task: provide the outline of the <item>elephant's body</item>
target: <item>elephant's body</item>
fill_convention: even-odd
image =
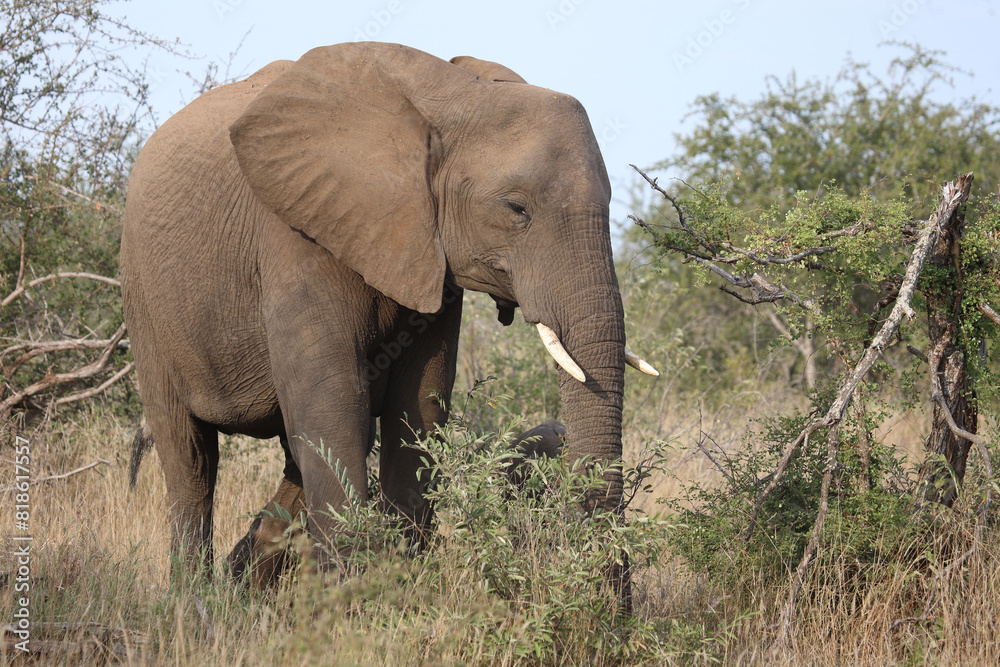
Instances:
[[[172,516],[173,548],[191,564],[211,553],[212,508],[218,459],[218,432],[281,438],[288,463],[274,502],[308,510],[308,531],[321,541],[335,532],[325,509],[342,506],[348,498],[335,468],[342,468],[357,491],[363,495],[375,417],[380,417],[380,479],[384,504],[424,527],[431,516],[421,492],[419,452],[404,446],[445,419],[455,374],[463,288],[486,291],[496,299],[502,322],[520,305],[526,321],[548,327],[582,369],[579,380],[559,371],[569,456],[610,462],[620,457],[625,327],[611,253],[608,214],[610,187],[588,118],[579,103],[567,96],[527,85],[506,67],[469,58],[455,59],[459,66],[405,47],[385,44],[348,44],[314,49],[296,62],[275,62],[244,81],[211,90],[166,122],[149,140],[137,159],[129,185],[121,253],[123,299],[146,417],[165,474]],[[265,547],[277,528],[266,521],[256,522],[235,558],[268,557]],[[621,473],[609,468],[605,492],[589,501],[613,511],[621,499]]]
[[[122,249],[123,293],[148,426],[156,441],[168,445],[157,449],[164,466],[178,466],[171,458],[192,456],[172,443],[188,440],[204,452],[204,473],[170,494],[172,506],[183,506],[188,497],[205,497],[214,486],[217,446],[213,430],[287,440],[286,422],[314,446],[353,453],[363,461],[374,438],[372,419],[383,415],[384,435],[403,435],[389,424],[406,421],[416,429],[427,431],[447,415],[435,396],[448,401],[453,383],[462,303],[460,287],[448,288],[441,313],[427,315],[405,308],[373,288],[329,252],[261,206],[239,168],[228,129],[260,91],[291,64],[278,61],[242,82],[211,91],[168,120],[147,142],[132,172]],[[414,491],[418,460],[409,465],[386,467],[386,499],[412,518],[419,518],[424,502]],[[158,176],[180,162],[191,185],[182,189]],[[306,458],[317,456],[312,448],[295,441],[286,445]],[[296,482],[296,456],[289,456],[286,478]],[[365,478],[351,475],[354,486],[363,490]],[[162,211],[188,211],[189,216],[162,215]],[[383,456],[406,456],[406,452],[390,451]],[[393,486],[392,475],[408,478]],[[206,203],[192,209],[190,200]]]
[[[376,357],[407,331],[424,335],[436,317],[417,314],[379,293],[322,247],[260,206],[239,168],[229,136],[229,128],[260,90],[291,63],[277,62],[242,82],[213,90],[168,120],[149,140],[138,159],[130,181],[128,216],[122,243],[122,271],[130,335],[135,345],[141,376],[157,378],[157,382],[143,382],[147,403],[161,392],[176,393],[193,416],[227,433],[242,433],[265,438],[284,433],[277,386],[286,372],[317,387],[358,360],[356,346],[363,345],[371,387],[367,388],[373,416],[380,414],[388,378]],[[195,187],[178,188],[159,175],[178,161],[185,165],[185,175]],[[308,349],[323,345],[321,365],[309,365]],[[434,332],[453,345],[459,330],[452,321],[445,332]],[[442,376],[431,389],[449,391],[450,379]],[[163,216],[160,211],[186,211],[199,217]],[[331,368],[329,348],[344,347]],[[155,346],[157,353],[143,359],[143,351]],[[169,376],[171,388],[156,386]],[[222,332],[226,335],[205,337],[205,331]],[[207,203],[192,210],[191,199]]]

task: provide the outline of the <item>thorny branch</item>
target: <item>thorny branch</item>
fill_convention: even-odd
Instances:
[[[788,300],[803,308],[816,317],[820,314],[817,305],[810,299],[801,297],[782,283],[773,281],[758,270],[750,275],[729,272],[718,265],[733,264],[743,259],[749,259],[759,266],[805,263],[808,268],[826,270],[827,266],[808,260],[837,250],[834,246],[824,246],[802,250],[791,255],[781,256],[767,255],[740,247],[730,242],[713,243],[692,228],[679,201],[660,186],[657,178],[652,178],[634,165],[629,165],[670,203],[677,217],[679,228],[694,241],[695,247],[680,246],[669,242],[649,223],[633,215],[628,216],[637,225],[649,233],[658,247],[679,252],[735,287],[753,292],[751,296],[744,296],[721,284],[720,289],[745,303],[753,305]],[[839,235],[857,234],[864,230],[864,226],[858,223]],[[723,249],[735,256],[723,256]]]

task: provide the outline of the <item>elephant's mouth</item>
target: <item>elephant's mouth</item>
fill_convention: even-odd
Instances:
[[[498,321],[504,326],[508,326],[513,322],[514,310],[518,307],[517,303],[497,296],[491,295],[496,304],[498,312]]]

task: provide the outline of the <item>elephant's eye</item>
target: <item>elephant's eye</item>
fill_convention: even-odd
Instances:
[[[508,200],[507,205],[515,214],[519,218],[518,223],[523,224],[527,223],[530,219],[526,209],[526,206],[521,203]]]

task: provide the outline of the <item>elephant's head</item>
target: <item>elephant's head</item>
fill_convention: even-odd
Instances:
[[[517,489],[522,489],[530,471],[525,461],[533,459],[552,458],[561,456],[564,445],[565,426],[557,420],[551,419],[535,427],[521,433],[511,444],[511,450],[512,456],[506,466],[506,472],[509,480]]]
[[[567,95],[529,85],[506,67],[465,57],[451,63],[407,47],[376,43],[355,43],[313,49],[268,85],[229,129],[239,163],[257,198],[282,220],[328,250],[377,289],[404,306],[428,314],[440,309],[445,281],[492,295],[507,323],[518,305],[527,322],[542,325],[562,360],[559,381],[570,456],[609,461],[620,457],[625,338],[622,305],[613,264],[609,228],[610,183],[589,119],[580,103]],[[617,508],[621,497],[621,473],[609,470],[606,494],[591,500],[608,508]]]

